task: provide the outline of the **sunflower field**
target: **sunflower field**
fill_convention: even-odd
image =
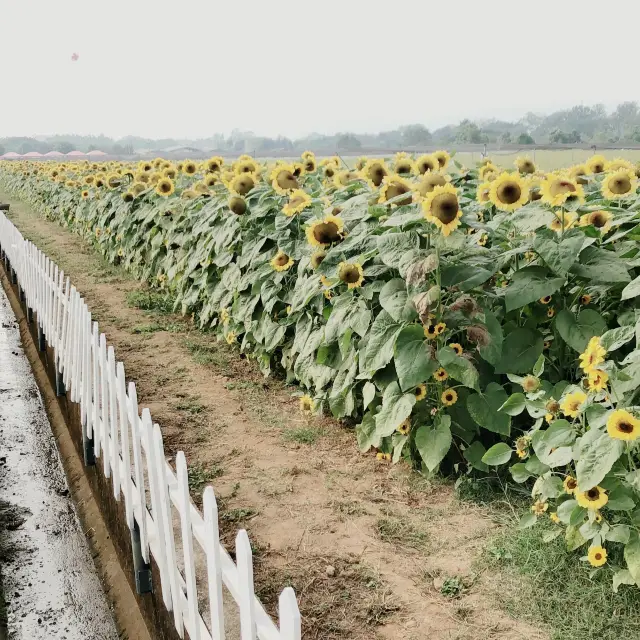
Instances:
[[[402,152],[391,159],[359,158],[352,168],[336,157],[319,161],[308,151],[297,161],[267,165],[245,155],[230,163],[217,156],[204,162],[76,163],[1,162],[0,185],[44,215],[81,235],[109,260],[171,295],[182,312],[256,360],[265,375],[274,370],[299,387],[302,411],[328,413],[354,426],[360,451],[374,453],[381,464],[405,460],[426,474],[438,471],[474,474],[509,471],[513,481],[531,487],[532,508],[520,521],[524,528],[546,520],[548,540],[564,535],[570,552],[581,548],[592,570],[612,570],[615,584],[640,584],[640,316],[640,197],[637,192],[639,169],[626,161],[593,156],[586,164],[545,174],[528,158],[518,158],[512,171],[499,170],[488,158],[474,168],[464,168],[443,151],[415,158]]]

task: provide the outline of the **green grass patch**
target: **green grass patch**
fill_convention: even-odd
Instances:
[[[377,520],[375,527],[377,535],[382,541],[419,550],[426,551],[426,545],[428,541],[428,536],[427,532],[418,528],[412,523],[403,518],[396,517],[393,515],[389,514]]]
[[[187,398],[178,402],[174,407],[178,410],[185,411],[193,415],[198,414],[203,412],[206,408],[203,404],[199,402],[197,398]]]
[[[205,486],[211,482],[215,478],[221,476],[223,472],[222,468],[217,465],[206,467],[199,463],[195,464],[191,464],[188,468],[188,483],[190,491],[196,493],[201,493]]]
[[[322,432],[316,429],[304,427],[304,428],[286,429],[283,434],[284,441],[292,441],[297,443],[310,445],[315,443],[322,434]]]
[[[218,366],[227,366],[230,360],[229,355],[215,346],[204,345],[197,342],[186,340],[185,345],[193,357],[194,361],[205,366],[211,365]]]
[[[165,294],[149,290],[136,290],[127,293],[126,298],[127,304],[132,307],[144,310],[167,314],[173,312],[173,301]]]

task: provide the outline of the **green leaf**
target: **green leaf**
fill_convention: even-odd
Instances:
[[[526,468],[525,464],[521,463],[517,463],[510,467],[510,472],[512,476],[514,481],[518,483],[522,483],[529,479],[532,475]]]
[[[574,510],[577,506],[577,501],[573,499],[570,499],[563,502],[558,506],[557,511],[558,518],[565,524],[570,524],[571,515]]]
[[[441,283],[443,287],[451,287],[455,286],[461,291],[465,292],[477,287],[490,279],[497,270],[497,266],[491,270],[481,267],[473,265],[443,265],[441,272]]]
[[[587,542],[580,533],[579,529],[574,526],[569,526],[566,531],[565,538],[568,552],[574,551],[585,544]]]
[[[535,525],[537,521],[537,517],[534,513],[528,512],[530,513],[526,513],[520,518],[518,526],[519,529],[524,529],[529,528]]]
[[[548,466],[543,464],[537,457],[536,455],[531,455],[525,464],[526,469],[532,474],[537,476],[541,475],[545,473],[549,470]]]
[[[555,321],[555,325],[558,332],[562,338],[571,348],[580,353],[584,351],[591,337],[602,335],[606,330],[606,323],[602,316],[594,310],[590,309],[586,309],[582,310],[576,319],[573,313],[563,308],[557,315]]]
[[[600,343],[609,352],[617,350],[635,337],[635,326],[624,326],[607,331],[601,336]]]
[[[618,525],[612,526],[605,536],[607,541],[615,542],[624,544],[628,544],[631,534],[631,530],[629,526],[624,524],[620,524]]]
[[[542,335],[539,331],[527,328],[519,328],[507,335],[502,347],[502,357],[496,368],[496,373],[529,373],[542,353],[544,345],[544,340]]]
[[[621,300],[631,299],[640,295],[640,276],[638,276],[624,288],[621,294]]]
[[[493,312],[489,308],[484,308],[485,322],[485,326],[489,334],[491,341],[487,346],[479,347],[479,352],[482,358],[494,366],[498,363],[502,354],[503,338],[503,333],[502,326]]]
[[[461,382],[468,387],[479,391],[479,376],[478,372],[471,362],[465,358],[457,355],[455,351],[449,347],[443,347],[437,353],[438,360],[442,366],[452,378]]]
[[[535,364],[533,368],[532,372],[535,377],[540,377],[544,372],[544,367],[545,359],[544,354],[541,354]]]
[[[505,443],[497,443],[488,450],[482,458],[482,461],[489,466],[498,466],[506,463],[510,460],[512,453],[512,449]]]
[[[584,237],[581,233],[578,235],[566,237],[560,242],[551,237],[536,236],[534,244],[534,248],[553,272],[560,276],[566,276],[570,268],[577,260],[584,242]]]
[[[632,511],[635,507],[635,502],[633,496],[635,492],[630,488],[623,486],[619,486],[610,493],[608,502],[607,503],[607,508],[613,511]]]
[[[400,233],[386,233],[376,237],[380,258],[386,265],[397,268],[404,254],[420,247],[420,236],[415,232],[402,232]]]
[[[480,426],[488,430],[504,435],[510,435],[511,417],[505,413],[499,413],[500,407],[505,404],[507,398],[507,394],[501,386],[495,383],[490,383],[484,394],[472,394],[467,397],[467,409],[473,420]]]
[[[624,551],[624,558],[627,564],[628,570],[636,584],[640,583],[640,539],[636,531],[632,531],[629,542],[626,545]]]
[[[538,266],[531,266],[522,268],[513,274],[512,282],[506,290],[505,295],[506,312],[521,308],[528,304],[546,296],[551,295],[557,291],[563,286],[565,279],[556,277],[550,277],[549,271],[546,268]]]
[[[516,416],[523,412],[526,404],[526,399],[523,393],[514,393],[499,407],[499,411],[503,412],[511,416]]]
[[[386,311],[382,310],[378,315],[371,327],[369,335],[369,340],[365,350],[364,356],[361,361],[361,371],[372,373],[386,366],[393,359],[394,346],[396,338],[402,327]]]
[[[377,436],[384,437],[392,435],[405,419],[410,416],[416,401],[414,393],[403,394],[397,382],[393,382],[386,387],[383,395],[382,408],[375,417]]]
[[[627,570],[622,569],[615,572],[613,576],[612,584],[612,588],[614,593],[618,593],[619,587],[624,584],[625,585],[635,585],[636,583],[631,573]]]
[[[372,382],[367,381],[363,387],[363,405],[365,409],[370,405],[375,396],[376,390],[375,386]]]
[[[575,264],[570,271],[587,280],[591,284],[605,284],[628,283],[631,279],[627,270],[623,262],[614,252],[592,246],[586,248],[580,256],[581,264]]]
[[[550,531],[543,532],[542,541],[545,543],[550,543],[561,535],[562,535],[562,531],[559,527],[555,529]]]
[[[447,454],[451,445],[452,439],[450,426],[451,424],[451,418],[447,415],[443,415],[432,425],[423,425],[418,428],[415,435],[415,444],[420,454],[425,465],[430,471],[434,471]]]
[[[396,277],[385,284],[379,294],[379,300],[381,305],[395,321],[411,321],[417,317],[416,311],[408,298],[407,290],[405,281]]]
[[[436,361],[431,358],[429,347],[425,340],[424,331],[420,325],[409,325],[402,329],[396,338],[394,361],[401,389],[405,391],[418,385],[428,380],[438,366]]]
[[[608,433],[597,430],[589,430],[581,437],[579,458],[576,464],[577,483],[581,491],[587,491],[600,483],[611,469],[622,453],[624,448],[623,441],[611,438]]]
[[[464,457],[471,466],[481,471],[488,471],[488,466],[482,462],[482,458],[487,451],[480,441],[476,440],[470,444],[471,445],[464,450],[463,455]]]
[[[380,438],[376,433],[376,426],[374,416],[370,413],[368,413],[364,416],[361,424],[357,425],[356,430],[357,441],[360,452],[366,452],[372,447],[378,447],[380,444]]]

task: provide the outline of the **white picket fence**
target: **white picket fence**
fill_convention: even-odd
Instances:
[[[235,540],[236,564],[219,540],[217,504],[213,488],[208,485],[203,494],[203,516],[190,500],[186,459],[183,451],[176,454],[176,474],[165,459],[161,429],[153,421],[148,408],[139,413],[135,383],[126,386],[124,364],[116,361],[114,348],[107,344],[82,297],[61,270],[33,244],[25,239],[15,226],[0,211],[0,244],[16,274],[27,304],[37,315],[37,320],[55,354],[57,370],[62,374],[68,397],[79,404],[87,438],[92,439],[97,463],[100,457],[104,476],[111,479],[116,500],[123,499],[129,529],[139,528],[143,559],[148,564],[151,554],[159,568],[164,606],[172,613],[177,633],[183,638],[185,629],[191,640],[224,640],[225,620],[223,605],[223,583],[237,604],[241,640],[301,640],[300,615],[294,591],[291,587],[284,588],[279,599],[279,629],[272,620],[254,593],[252,553],[247,532],[239,529]],[[207,579],[209,611],[206,621],[200,611],[196,581],[197,559],[205,557]],[[174,529],[174,508],[179,516],[183,551],[176,544]],[[195,553],[194,540],[204,553]]]

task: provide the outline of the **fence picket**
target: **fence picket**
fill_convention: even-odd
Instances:
[[[210,627],[213,640],[224,640],[225,636],[221,566],[219,536],[218,509],[213,487],[209,486],[204,490],[203,501],[205,531],[208,585],[210,608]]]
[[[254,640],[256,636],[256,631],[254,607],[254,589],[253,576],[252,553],[249,539],[246,530],[242,529],[238,531],[236,538],[236,559],[238,571],[238,581],[240,602],[239,600],[241,631],[241,640]]]

